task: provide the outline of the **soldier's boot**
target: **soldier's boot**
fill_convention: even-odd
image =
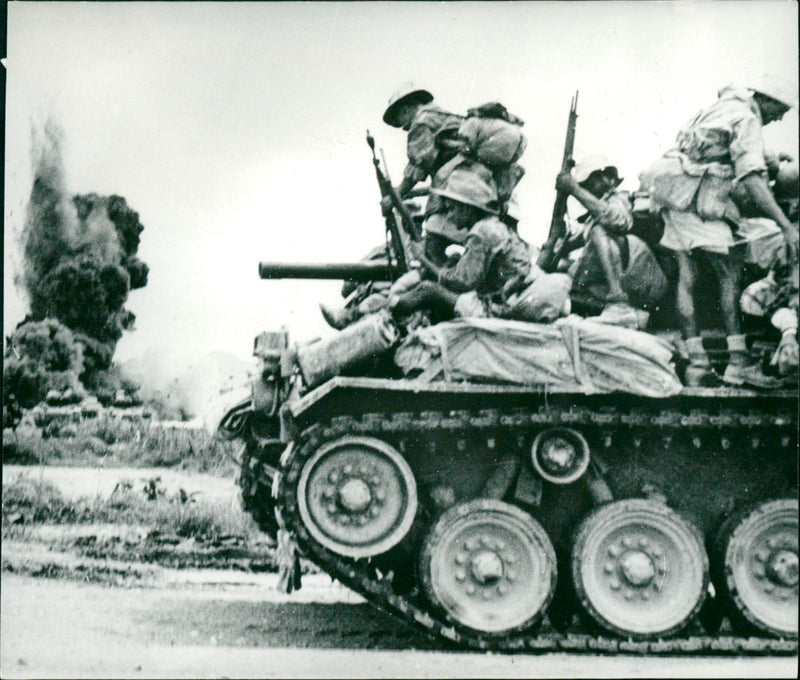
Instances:
[[[777,388],[783,383],[780,379],[764,374],[759,364],[752,361],[747,351],[744,335],[727,336],[729,359],[722,379],[727,384],[737,386],[745,385],[764,389]]]
[[[357,305],[358,316],[365,316],[379,311],[389,306],[389,296],[385,293],[373,293]]]
[[[686,339],[686,345],[689,356],[689,364],[686,369],[684,377],[685,384],[690,387],[713,387],[719,385],[719,379],[716,373],[712,369],[709,358],[702,343],[702,338],[698,336]]]
[[[355,321],[358,317],[358,313],[355,306],[348,306],[337,308],[320,303],[321,312],[328,325],[337,330],[341,330]]]

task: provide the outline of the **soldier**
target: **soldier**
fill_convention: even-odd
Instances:
[[[800,285],[800,276],[797,260],[789,266],[777,266],[764,278],[749,285],[742,294],[740,301],[742,311],[756,317],[769,318],[772,325],[782,335],[770,362],[776,376],[765,375],[758,365],[748,367],[744,375],[745,383],[756,387],[773,388],[783,384],[796,385],[798,377],[798,289]]]
[[[432,103],[434,98],[429,91],[415,87],[412,82],[405,82],[391,97],[383,116],[384,122],[390,126],[400,128],[408,132],[407,145],[408,162],[404,171],[403,179],[396,189],[401,199],[407,199],[416,185],[430,177],[432,179],[440,168],[455,157],[460,147],[456,137],[463,117],[446,111]],[[323,316],[330,326],[340,330],[364,315],[385,307],[387,286],[361,285],[356,291],[355,297],[347,301],[344,306],[337,308],[320,303]],[[441,264],[446,260],[445,251],[448,245],[463,243],[465,236],[441,214],[436,205],[436,201],[429,199],[426,209],[425,232],[426,255],[434,262]],[[385,197],[380,204],[385,215],[392,210],[391,197]]]
[[[629,194],[618,189],[622,181],[618,176],[617,168],[602,158],[591,158],[577,165],[573,174],[563,171],[556,178],[556,190],[565,192],[577,199],[589,211],[578,220],[584,222],[586,246],[576,266],[570,296],[573,312],[584,315],[601,314],[595,318],[599,322],[644,330],[650,314],[641,307],[653,307],[664,294],[667,282],[649,247],[636,236],[628,233],[634,224]]]
[[[433,95],[426,90],[415,88],[411,81],[402,85],[392,96],[383,116],[384,123],[408,131],[407,146],[408,163],[404,172],[403,179],[397,189],[399,196],[405,199],[417,184],[435,175],[439,168],[454,157],[460,148],[456,139],[463,117],[446,111],[433,104]]]
[[[403,178],[396,191],[402,199],[410,195],[415,186],[429,178],[434,187],[437,172],[457,155],[461,147],[457,137],[463,117],[446,111],[433,103],[433,95],[427,90],[415,88],[411,82],[405,82],[392,96],[383,117],[384,122],[391,126],[400,128],[408,132],[407,143],[408,162],[405,168]],[[465,235],[447,220],[435,195],[430,195],[425,211],[426,254],[432,261],[442,264],[445,258],[444,251],[451,244],[463,244]],[[381,205],[384,212],[391,209],[391,201],[385,198]]]
[[[419,309],[426,308],[443,318],[478,316],[491,316],[491,304],[502,300],[507,284],[525,279],[531,271],[531,253],[528,244],[498,218],[497,191],[473,172],[457,169],[450,174],[444,187],[431,190],[442,199],[448,219],[460,229],[468,232],[464,253],[453,267],[440,267],[426,256],[423,248],[413,243],[411,247],[429,279],[422,281],[408,292],[393,297],[390,303],[393,315],[397,318],[406,316]]]
[[[796,231],[776,202],[767,184],[762,126],[781,119],[794,104],[796,96],[782,85],[766,81],[749,89],[729,85],[721,89],[716,102],[696,115],[678,133],[676,145],[640,176],[642,186],[650,191],[654,208],[662,213],[665,231],[660,244],[674,253],[678,267],[677,309],[690,360],[684,381],[690,385],[714,385],[717,381],[698,333],[694,298],[698,264],[703,261],[709,265],[719,285],[719,304],[726,332],[729,358],[722,380],[730,384],[743,384],[743,369],[749,364],[744,337],[741,333],[738,303],[742,270],[741,251],[732,249],[735,243],[733,231],[741,215],[730,195],[735,182],[742,187],[764,215],[774,220],[783,233],[788,260],[793,262],[797,247]]]

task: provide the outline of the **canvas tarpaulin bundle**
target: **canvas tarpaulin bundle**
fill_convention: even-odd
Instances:
[[[682,387],[671,363],[673,353],[669,344],[656,336],[634,330],[596,323],[573,315],[551,324],[539,324],[488,318],[471,318],[454,320],[418,329],[408,336],[395,353],[395,363],[406,373],[421,371],[429,375],[439,372],[448,381],[494,382],[515,384],[578,385],[587,393],[621,391],[651,397],[667,397],[678,393]]]

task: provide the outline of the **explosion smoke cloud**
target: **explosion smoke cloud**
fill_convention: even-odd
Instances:
[[[110,367],[116,344],[124,332],[133,328],[135,315],[124,307],[130,290],[145,287],[149,268],[136,256],[143,228],[138,215],[120,195],[102,196],[93,193],[69,197],[66,188],[62,151],[63,133],[51,119],[42,129],[33,131],[32,140],[34,178],[23,231],[23,271],[20,282],[29,296],[30,312],[17,331],[28,324],[49,319],[59,322],[68,328],[82,348],[82,382],[91,389],[100,382],[98,374]]]

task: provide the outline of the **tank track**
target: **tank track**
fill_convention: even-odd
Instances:
[[[282,455],[280,467],[272,479],[272,502],[276,503],[281,521],[297,538],[301,553],[329,574],[376,606],[447,645],[477,650],[648,655],[798,655],[798,641],[793,640],[706,634],[697,622],[679,637],[653,641],[628,640],[588,633],[577,629],[562,633],[547,631],[539,633],[528,631],[509,637],[489,637],[455,625],[436,611],[416,592],[402,594],[367,560],[353,560],[339,556],[318,543],[307,531],[298,512],[297,485],[303,465],[322,444],[345,435],[376,436],[428,433],[444,430],[489,430],[500,427],[511,428],[535,425],[577,425],[593,423],[615,428],[655,427],[668,429],[690,428],[692,432],[738,428],[768,427],[792,435],[793,415],[755,409],[742,413],[665,410],[657,414],[634,409],[609,413],[581,407],[576,409],[532,412],[524,409],[496,409],[475,411],[366,413],[359,416],[335,416],[326,421],[313,424],[301,433]],[[262,478],[263,489],[268,479]]]

